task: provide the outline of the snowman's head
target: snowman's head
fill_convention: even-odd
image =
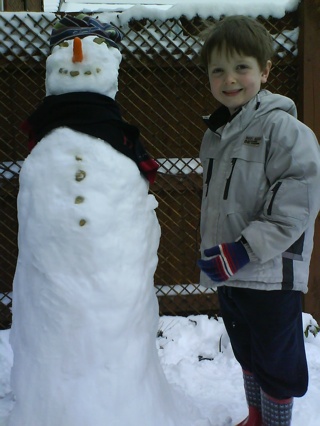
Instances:
[[[114,27],[109,24],[104,24],[93,18],[83,15],[76,17],[72,17],[66,16],[57,24],[52,32],[50,40],[52,51],[47,59],[46,66],[46,95],[58,95],[73,92],[93,92],[108,96],[114,99],[118,89],[118,77],[119,67],[122,57],[116,42],[121,40],[121,33]]]

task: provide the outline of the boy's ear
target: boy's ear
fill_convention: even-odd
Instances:
[[[262,70],[261,75],[261,83],[266,83],[272,66],[272,64],[271,60],[268,60],[264,69]]]

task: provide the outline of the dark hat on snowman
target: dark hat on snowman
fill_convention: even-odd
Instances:
[[[58,44],[66,40],[72,39],[76,37],[83,38],[89,36],[96,35],[104,39],[108,45],[120,49],[116,42],[120,42],[123,36],[121,32],[115,27],[107,23],[101,23],[99,20],[84,14],[80,14],[76,16],[65,15],[60,21],[56,23],[53,29],[49,40],[51,49]]]

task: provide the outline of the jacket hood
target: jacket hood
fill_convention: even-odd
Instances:
[[[267,90],[262,90],[247,104],[243,108],[244,110],[247,106],[250,108],[252,100],[255,107],[257,117],[261,116],[273,110],[281,110],[291,115],[297,119],[297,112],[295,104],[291,99],[285,96],[277,94],[274,94]]]
[[[274,94],[267,90],[262,90],[246,104],[232,115],[230,114],[228,109],[224,106],[217,109],[214,113],[209,116],[204,116],[203,119],[211,131],[215,131],[222,126],[231,121],[237,116],[241,121],[241,126],[244,128],[250,123],[253,117],[260,117],[274,110],[281,110],[291,115],[296,118],[297,116],[297,112],[295,104],[291,99],[285,96],[277,94]]]

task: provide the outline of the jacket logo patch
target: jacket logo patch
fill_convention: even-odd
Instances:
[[[246,145],[248,145],[254,147],[258,147],[260,144],[262,140],[262,138],[260,137],[254,137],[246,136],[244,143]]]

